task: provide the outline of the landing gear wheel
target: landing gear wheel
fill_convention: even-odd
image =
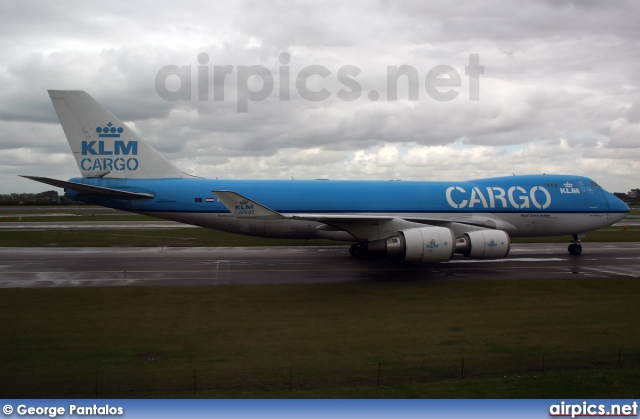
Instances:
[[[349,252],[351,256],[357,259],[365,259],[367,254],[366,249],[360,244],[352,244],[350,247]]]
[[[580,255],[582,252],[582,246],[579,244],[574,244],[576,243],[569,245],[568,250],[570,254],[575,255]]]
[[[349,249],[349,252],[351,256],[357,258],[358,250],[357,246],[356,244],[352,244]]]
[[[569,245],[568,250],[570,254],[575,255],[580,255],[582,252],[582,247],[580,241],[580,237],[582,237],[585,235],[572,234],[572,244]]]

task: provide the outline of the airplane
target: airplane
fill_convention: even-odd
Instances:
[[[125,124],[84,91],[48,90],[49,94],[82,176],[65,181],[35,176],[23,176],[29,179],[65,189],[66,194],[73,200],[232,233],[273,238],[328,239],[352,243],[349,251],[352,256],[365,259],[386,258],[397,263],[435,263],[449,261],[457,254],[480,259],[500,259],[508,256],[512,237],[572,235],[568,251],[575,256],[583,253],[580,239],[587,232],[612,225],[629,214],[629,206],[589,178],[573,175],[534,175],[510,176],[467,181],[235,180],[206,179],[186,174],[161,155]]]

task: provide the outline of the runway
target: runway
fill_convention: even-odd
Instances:
[[[449,262],[430,265],[395,265],[387,261],[364,261],[350,258],[347,246],[234,248],[228,247],[188,248],[0,248],[0,288],[104,286],[197,285],[323,283],[348,282],[415,281],[470,279],[478,280],[540,278],[640,276],[640,243],[585,243],[582,256],[569,255],[564,244],[513,244],[508,258],[497,260],[475,260],[458,257]]]

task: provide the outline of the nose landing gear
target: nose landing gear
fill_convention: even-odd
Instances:
[[[582,252],[582,246],[580,242],[580,237],[584,235],[573,234],[572,237],[572,244],[569,245],[568,248],[569,253],[573,255],[580,255]]]

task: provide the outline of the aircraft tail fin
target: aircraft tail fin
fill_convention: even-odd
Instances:
[[[68,91],[48,90],[49,94],[61,124],[83,177],[128,178],[179,178],[188,176],[181,171],[149,145],[131,129],[84,91]]]

